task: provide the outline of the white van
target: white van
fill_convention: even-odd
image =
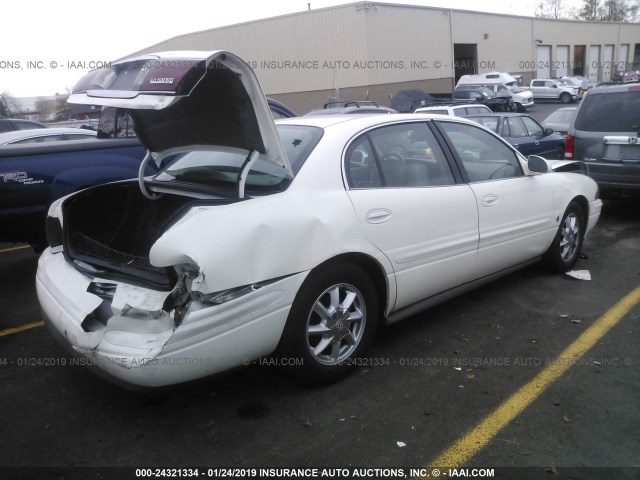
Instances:
[[[518,111],[522,111],[534,105],[533,94],[529,91],[524,90],[518,85],[518,80],[508,73],[500,72],[492,72],[488,73],[471,75],[463,75],[458,81],[455,88],[469,88],[475,86],[481,86],[489,88],[499,95],[511,95]]]

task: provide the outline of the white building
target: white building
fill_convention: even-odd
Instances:
[[[461,74],[500,71],[523,75],[526,84],[533,78],[556,77],[568,74],[583,74],[594,82],[610,80],[616,69],[640,69],[640,24],[555,20],[376,2],[358,2],[255,21],[178,36],[147,48],[132,55],[172,50],[229,50],[247,60],[255,70],[266,94],[284,102],[299,112],[306,112],[333,97],[355,100],[373,100],[388,106],[390,97],[402,89],[420,89],[430,93],[450,93],[456,80]]]

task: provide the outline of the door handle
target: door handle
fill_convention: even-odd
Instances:
[[[373,224],[379,224],[384,223],[391,219],[392,213],[389,209],[380,208],[378,209],[374,209],[369,211],[366,215],[366,222]]]
[[[491,207],[497,204],[498,202],[498,196],[494,194],[488,194],[483,196],[481,202],[483,206],[487,207]]]

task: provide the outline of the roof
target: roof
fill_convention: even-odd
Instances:
[[[338,125],[347,125],[356,127],[358,129],[363,129],[391,123],[414,122],[422,120],[443,120],[443,116],[438,114],[418,113],[399,113],[392,115],[380,115],[376,114],[368,115],[338,114],[330,114],[315,116],[304,116],[285,119],[280,119],[276,121],[276,125],[294,125],[313,126],[325,129]],[[476,123],[468,121],[461,117],[449,116],[446,119],[476,125]]]

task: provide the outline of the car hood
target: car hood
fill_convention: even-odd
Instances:
[[[135,131],[143,145],[148,148],[156,161],[173,152],[183,150],[209,148],[239,149],[248,152],[259,152],[262,158],[276,164],[292,176],[291,167],[279,137],[267,102],[254,72],[245,61],[230,52],[222,51],[203,52],[197,51],[180,51],[152,54],[113,62],[110,67],[89,72],[75,85],[69,98],[68,103],[108,106],[127,109],[135,121]]]

